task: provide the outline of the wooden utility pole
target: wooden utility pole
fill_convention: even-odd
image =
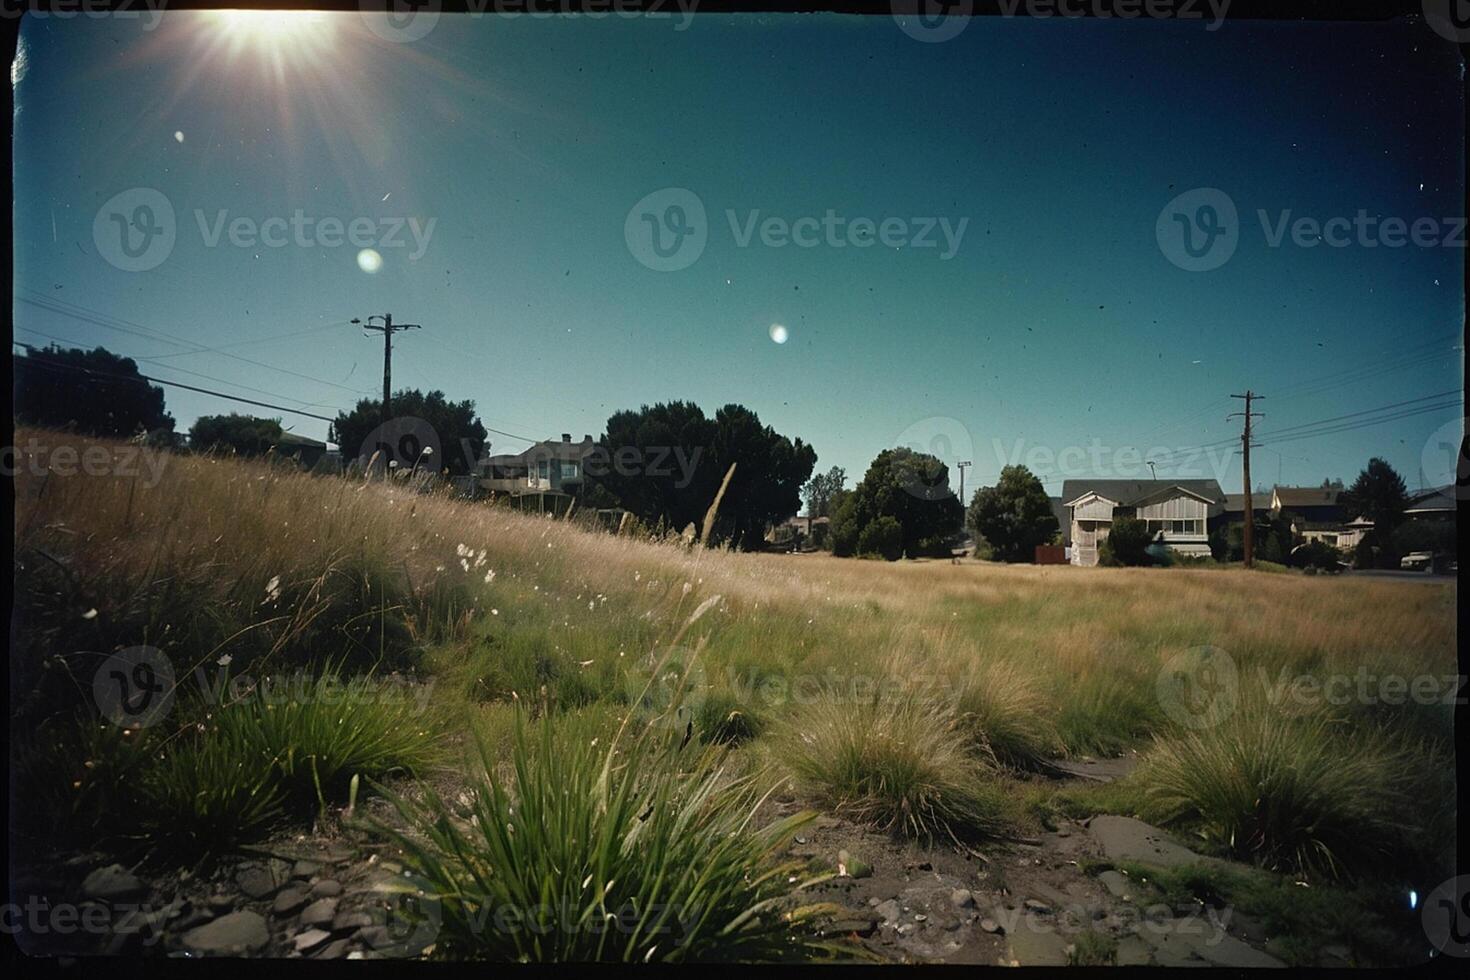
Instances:
[[[395,331],[422,328],[417,324],[393,324],[392,314],[368,316],[367,321],[355,318],[350,322],[363,326],[366,330],[382,332],[384,339],[384,361],[383,382],[382,421],[385,425],[391,418],[391,374],[392,336]],[[379,319],[384,322],[380,325],[375,325],[371,321]]]
[[[1252,402],[1263,397],[1247,389],[1245,394],[1232,394],[1230,397],[1244,399],[1244,408],[1243,413],[1232,413],[1228,418],[1243,417],[1244,423],[1242,439],[1243,457],[1243,482],[1245,519],[1243,533],[1243,558],[1246,569],[1253,567],[1253,547],[1254,515],[1250,466],[1250,451],[1252,447],[1252,418],[1262,417],[1262,413],[1255,413],[1251,411]]]

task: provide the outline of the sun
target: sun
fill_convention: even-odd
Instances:
[[[246,9],[222,9],[211,12],[215,30],[232,50],[238,52],[249,47],[277,56],[321,45],[329,39],[335,28],[335,21],[321,11]]]

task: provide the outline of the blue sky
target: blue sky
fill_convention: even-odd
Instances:
[[[1458,416],[1438,394],[1461,388],[1463,246],[1302,245],[1270,237],[1281,219],[1432,219],[1442,241],[1463,205],[1461,71],[1452,47],[1419,25],[1355,25],[977,20],[945,44],[918,43],[887,17],[781,16],[650,20],[444,18],[413,43],[388,43],[352,14],[273,31],[204,13],[140,20],[28,21],[22,33],[15,135],[17,338],[37,345],[56,338],[136,356],[144,372],[330,416],[381,389],[381,343],[345,321],[385,312],[425,327],[395,340],[394,383],[474,399],[486,426],[527,437],[599,434],[612,411],[670,399],[743,404],[856,479],[879,450],[903,442],[974,460],[966,487],[991,482],[1004,462],[1031,458],[1054,494],[1063,477],[1147,475],[1146,456],[1162,475],[1218,476],[1227,491],[1240,487],[1231,392],[1263,391],[1261,433],[1348,415],[1340,431],[1270,445],[1253,457],[1256,483],[1350,480],[1372,455],[1386,456],[1412,486],[1445,481],[1449,458],[1430,437]],[[1172,263],[1157,229],[1166,204],[1193,188],[1218,188],[1238,210],[1236,250],[1221,267],[1196,273]],[[174,212],[173,240],[158,265],[132,272],[108,260],[106,210],[134,213],[137,187],[162,195]],[[688,190],[705,210],[703,251],[683,268],[661,272],[640,262],[641,200],[655,223],[666,216],[667,187]],[[286,222],[366,219],[382,267],[364,272],[356,244],[312,234],[277,247],[227,229]],[[842,247],[741,240],[751,223],[820,218],[843,218]],[[252,408],[170,387],[166,402],[183,428],[199,415]],[[856,219],[897,219],[891,241],[857,247]],[[304,435],[325,437],[327,422],[263,410]],[[1432,410],[1364,427],[1379,406]],[[524,441],[492,433],[494,452],[522,449]]]

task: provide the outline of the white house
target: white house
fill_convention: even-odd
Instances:
[[[1098,564],[1098,547],[1107,537],[1116,518],[1129,517],[1144,521],[1156,541],[1179,553],[1194,556],[1209,556],[1207,520],[1223,503],[1225,496],[1214,479],[1166,480],[1079,480],[1064,480],[1061,498],[1068,517],[1071,564],[1092,566]]]

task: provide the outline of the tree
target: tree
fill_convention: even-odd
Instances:
[[[488,433],[476,414],[473,400],[451,402],[439,389],[426,393],[413,389],[402,389],[392,395],[393,422],[389,422],[387,438],[383,438],[382,402],[370,399],[361,399],[351,413],[339,413],[328,438],[339,445],[345,458],[355,460],[366,445],[369,456],[380,439],[389,447],[401,467],[410,468],[417,466],[437,472],[446,467],[452,475],[468,475],[483,455]],[[422,453],[426,447],[435,449],[433,454]]]
[[[968,526],[991,545],[993,559],[1006,562],[1029,562],[1034,560],[1036,546],[1050,543],[1059,530],[1059,525],[1042,482],[1023,465],[1004,466],[996,486],[979,488],[971,500],[966,519]]]
[[[17,421],[40,426],[66,429],[94,436],[130,437],[139,432],[173,431],[176,421],[164,411],[164,391],[142,379],[134,360],[113,354],[101,347],[88,350],[53,345],[14,359],[14,411]]]
[[[1339,500],[1348,518],[1363,517],[1373,522],[1373,528],[1365,537],[1371,538],[1371,544],[1379,549],[1381,560],[1390,565],[1396,564],[1398,556],[1393,553],[1393,533],[1402,521],[1407,502],[1407,493],[1404,481],[1386,460],[1374,457],[1351,486],[1340,495]]]
[[[947,554],[951,537],[961,528],[964,509],[949,488],[947,467],[934,456],[900,447],[882,451],[874,460],[850,497],[842,501],[832,520],[834,555],[850,555],[861,548],[861,537],[867,526],[883,517],[893,517],[902,529],[903,552],[911,557]]]
[[[751,551],[761,546],[767,525],[787,518],[800,507],[800,492],[816,464],[815,450],[798,439],[792,440],[763,425],[755,413],[735,403],[722,407],[711,420],[694,403],[670,402],[615,413],[609,419],[596,458],[587,464],[588,477],[600,483],[625,508],[646,524],[681,529],[692,523],[699,528],[731,464],[736,470],[723,496],[710,543],[726,542]]]
[[[842,491],[846,481],[845,470],[840,467],[832,467],[827,473],[814,475],[803,489],[803,497],[807,506],[807,516],[814,518],[831,516],[833,496]]]
[[[242,456],[260,456],[278,444],[283,433],[280,419],[268,419],[232,413],[228,415],[200,416],[190,428],[188,436],[191,449],[205,452],[226,449]]]
[[[1148,550],[1152,537],[1145,521],[1134,518],[1120,517],[1113,521],[1104,545],[1113,562],[1126,566],[1139,566],[1151,564],[1152,560]]]
[[[882,516],[867,525],[860,534],[857,549],[859,555],[863,557],[880,557],[888,561],[896,561],[903,555],[903,530],[898,521],[890,516]]]

